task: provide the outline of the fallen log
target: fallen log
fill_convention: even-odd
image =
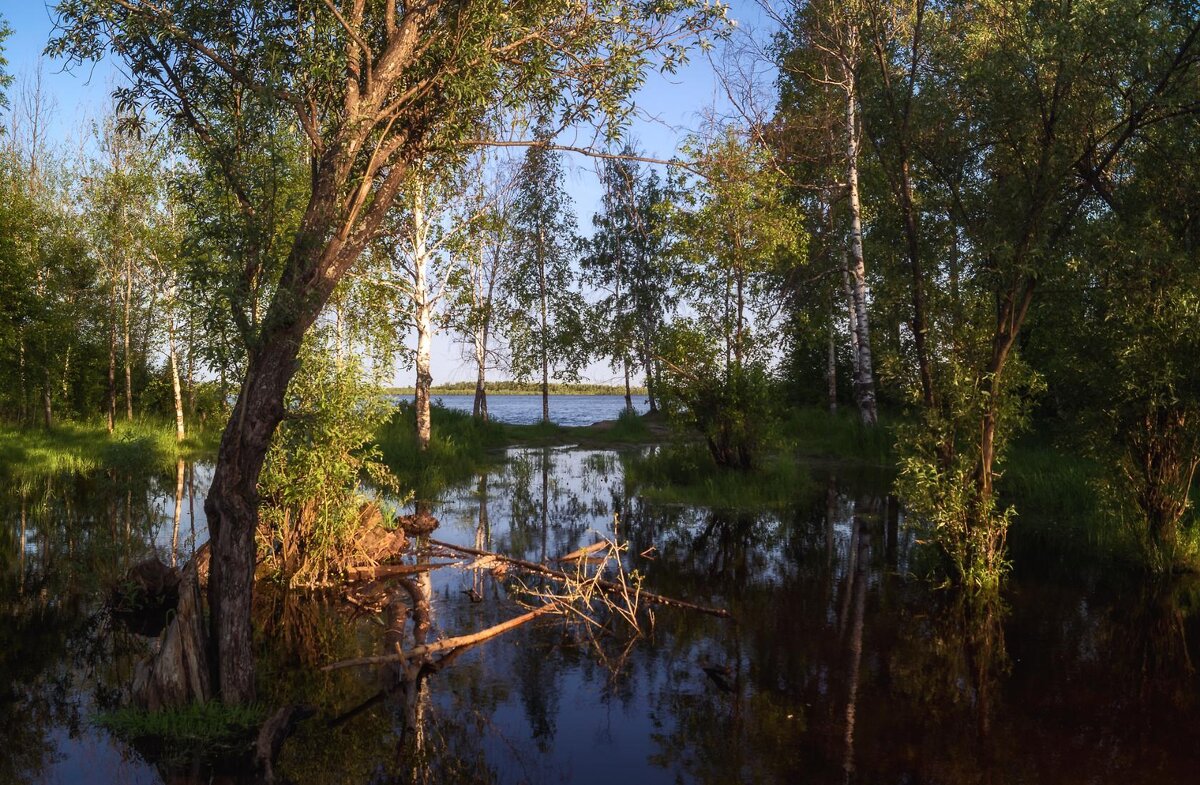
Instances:
[[[451,550],[480,557],[491,557],[520,567],[528,571],[565,581],[577,580],[577,577],[541,564],[470,547],[457,545],[429,538],[428,544]],[[732,618],[732,614],[726,609],[701,605],[642,590],[640,594],[641,599],[660,605],[695,611],[723,618]],[[621,593],[626,589],[619,584],[601,579],[595,579],[595,585],[607,592]]]
[[[441,651],[452,650],[473,645],[497,636],[526,623],[538,617],[556,611],[552,606],[543,606],[502,623],[498,624],[475,633],[443,639],[430,644],[416,646],[409,650],[390,654],[365,657],[341,661],[324,666],[321,670],[326,672],[344,668],[378,664],[403,663],[416,658],[428,656]]]
[[[352,566],[347,568],[345,575],[351,581],[364,581],[390,577],[400,575],[407,575],[425,572],[441,567],[455,564],[455,562],[443,562],[439,563],[412,565],[392,565]]]

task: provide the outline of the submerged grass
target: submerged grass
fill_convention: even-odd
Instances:
[[[67,474],[82,474],[109,468],[124,470],[167,468],[179,458],[190,460],[215,453],[220,431],[214,430],[191,436],[182,443],[176,441],[173,422],[148,420],[119,424],[110,436],[102,423],[64,422],[49,430],[0,427],[0,474],[18,482]]]
[[[258,705],[243,706],[227,705],[216,700],[205,703],[194,703],[184,707],[151,712],[130,707],[98,714],[93,719],[94,723],[128,742],[155,745],[166,758],[181,757],[193,757],[198,753],[207,757],[218,757],[247,751],[266,715],[266,711]]]
[[[739,471],[722,468],[716,464],[703,446],[698,444],[674,444],[623,456],[626,482],[636,488],[642,497],[661,503],[696,505],[732,510],[788,508],[808,496],[816,486],[807,468],[796,461],[782,456],[772,456],[754,471]]]

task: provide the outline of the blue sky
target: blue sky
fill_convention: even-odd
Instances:
[[[715,105],[719,112],[725,105],[723,93],[709,58],[695,50],[689,63],[674,75],[651,74],[635,100],[638,110],[630,133],[649,157],[670,158],[688,134],[700,126],[703,110]],[[104,114],[112,87],[121,80],[119,70],[108,60],[66,71],[60,61],[46,60],[43,64],[45,86],[54,97],[58,138],[79,137],[80,131]],[[4,46],[9,72],[19,77],[34,71],[53,29],[52,7],[38,0],[0,0],[0,13],[14,31]],[[575,155],[567,155],[567,187],[576,207],[580,229],[589,234],[591,230],[591,218],[599,201],[600,191],[594,160]],[[440,335],[435,339],[433,357],[435,383],[474,378],[474,371],[448,336]],[[762,16],[753,0],[737,0],[731,4],[730,18],[736,19],[743,30],[763,27]],[[595,382],[616,382],[616,374],[601,363],[589,368],[584,376]],[[410,374],[402,371],[397,381],[404,383]],[[567,134],[561,140],[568,144],[578,141]]]

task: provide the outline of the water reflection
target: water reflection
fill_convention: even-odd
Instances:
[[[295,783],[476,782],[812,782],[817,783],[1192,782],[1200,761],[1193,739],[1200,728],[1194,651],[1200,594],[1194,581],[1131,587],[1015,581],[1002,602],[972,603],[917,576],[925,554],[884,480],[815,468],[811,492],[788,511],[756,512],[652,504],[626,482],[618,453],[534,447],[517,450],[437,503],[438,539],[536,561],[552,559],[614,533],[630,543],[624,566],[641,573],[652,591],[732,608],[736,622],[657,607],[644,639],[590,637],[555,620],[527,625],[435,668],[412,671],[400,666],[321,672],[327,663],[479,630],[515,616],[511,579],[492,567],[438,568],[360,588],[380,600],[378,612],[347,603],[337,592],[301,594],[260,586],[255,598],[261,693],[270,705],[309,703],[318,711],[285,746],[276,771]],[[213,771],[204,761],[166,760],[128,748],[91,725],[88,717],[121,701],[134,662],[153,642],[111,622],[97,601],[130,564],[152,549],[180,564],[206,539],[201,500],[211,470],[179,464],[160,476],[128,477],[106,474],[7,490],[0,498],[0,721],[9,732],[0,757],[0,782],[207,782]],[[412,562],[445,562],[420,549]]]

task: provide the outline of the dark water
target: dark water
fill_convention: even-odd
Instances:
[[[624,395],[551,395],[549,400],[550,414],[552,422],[565,426],[586,426],[598,421],[615,419],[625,407]],[[515,424],[533,424],[541,421],[542,411],[541,395],[488,395],[489,416],[498,421]],[[435,395],[434,399],[448,408],[468,412],[472,411],[473,395]],[[637,413],[644,413],[649,409],[645,397],[635,395],[632,400]]]
[[[512,450],[503,464],[452,493],[438,505],[438,538],[540,560],[614,534],[630,542],[629,566],[641,571],[650,590],[732,608],[736,621],[659,607],[642,640],[602,636],[596,644],[579,628],[553,619],[534,623],[467,651],[408,697],[392,690],[387,668],[318,672],[320,664],[383,651],[383,618],[359,613],[337,597],[263,590],[256,596],[261,698],[270,706],[303,699],[321,709],[285,746],[278,770],[296,783],[487,782],[518,783],[1193,783],[1200,773],[1200,687],[1189,655],[1199,643],[1194,594],[1080,579],[1067,571],[1015,575],[1004,606],[974,607],[918,578],[930,557],[887,494],[887,480],[868,473],[814,471],[788,511],[733,512],[650,504],[624,482],[620,457],[611,451]],[[209,782],[213,772],[202,761],[170,760],[115,740],[90,722],[96,711],[119,703],[136,659],[151,643],[108,619],[97,600],[113,577],[150,547],[181,560],[204,535],[199,499],[209,475],[201,468],[184,476],[179,529],[174,528],[176,474],[128,479],[110,475],[3,491],[0,539],[0,728],[0,783]],[[444,568],[431,573],[433,639],[479,630],[520,613],[490,572]]]

